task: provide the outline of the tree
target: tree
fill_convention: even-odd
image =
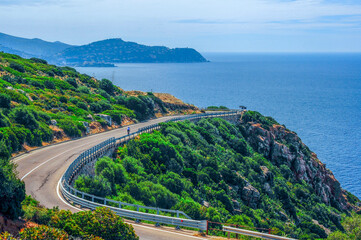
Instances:
[[[46,80],[44,83],[45,87],[49,89],[55,89],[56,87],[54,82],[49,80]]]
[[[29,59],[36,63],[39,63],[47,65],[48,64],[47,61],[42,59],[33,57],[34,58],[31,58]]]
[[[75,88],[79,88],[78,87],[77,81],[73,78],[67,78],[66,81]]]
[[[114,95],[114,86],[110,80],[106,79],[102,79],[100,83],[100,88],[107,92],[108,94],[113,95]]]
[[[25,187],[24,182],[20,181],[17,177],[15,173],[15,166],[10,162],[9,158],[9,154],[6,150],[5,144],[2,140],[0,143],[0,184],[0,212],[6,216],[10,218],[14,219],[20,216],[22,212],[21,203],[25,198]]]
[[[173,172],[168,172],[167,174],[162,176],[160,179],[160,183],[171,191],[175,193],[180,194],[184,189],[184,182],[183,184],[182,180],[179,175]]]
[[[357,240],[361,239],[361,216],[356,214],[357,213],[353,213],[350,217],[347,218],[341,223],[345,230],[345,234],[339,231],[333,233],[329,235],[328,240],[347,240],[345,239],[352,240]]]
[[[43,225],[38,226],[25,228],[20,231],[20,236],[22,240],[31,240],[35,239],[40,240],[67,240],[69,239],[69,235],[64,231],[54,228]]]
[[[11,116],[15,121],[15,122],[23,125],[31,130],[37,129],[39,127],[39,123],[38,122],[34,116],[32,112],[24,107],[17,107],[12,111]]]
[[[107,179],[96,176],[95,177],[91,177],[83,175],[81,175],[75,182],[74,186],[77,189],[84,192],[101,197],[105,197],[110,195],[112,192],[111,184],[110,183]]]
[[[0,108],[5,108],[9,109],[11,106],[11,99],[8,95],[4,94],[0,94]]]
[[[21,65],[15,62],[11,62],[9,66],[11,67],[9,68],[11,68],[19,72],[20,72],[24,73],[25,71],[24,67]]]
[[[94,212],[89,211],[85,211],[77,213],[74,217],[76,223],[82,230],[88,234],[91,234],[95,236],[98,236],[106,240],[136,240],[140,238],[135,234],[133,227],[123,222],[123,220],[108,208],[103,207],[101,208],[97,208]]]
[[[10,125],[9,119],[0,111],[0,127],[6,127]]]
[[[107,179],[110,183],[115,184],[121,185],[127,182],[127,178],[125,169],[124,169],[123,165],[114,162],[111,158],[107,157],[103,157],[96,162],[95,167],[95,171],[97,175]]]

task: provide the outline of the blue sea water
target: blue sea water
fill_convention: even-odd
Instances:
[[[121,64],[116,68],[77,68],[81,72],[99,78],[113,79],[115,84],[126,90],[136,90],[171,93],[186,102],[201,107],[212,105],[224,105],[234,109],[243,104],[249,109],[258,111],[265,115],[274,117],[279,123],[284,124],[299,135],[305,144],[310,147],[335,175],[344,188],[361,198],[361,54],[212,54],[203,54],[212,62],[206,63],[178,64]]]

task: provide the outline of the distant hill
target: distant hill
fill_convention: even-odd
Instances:
[[[132,42],[127,42],[119,38],[115,39],[110,39],[96,42],[86,45],[75,47],[65,49],[65,50],[57,55],[56,58],[59,62],[73,65],[89,63],[144,63],[154,63],[177,62],[206,62],[207,60],[199,53],[195,50],[190,48],[176,48],[172,49],[160,46],[148,46],[142,45]]]
[[[29,39],[11,36],[6,34],[0,33],[0,51],[15,54],[25,58],[29,58],[33,57],[42,58],[53,64],[73,66],[91,66],[95,67],[102,66],[111,66],[115,63],[181,63],[204,62],[208,61],[198,52],[191,48],[175,48],[173,49],[162,46],[149,46],[143,45],[133,42],[126,42],[119,38],[94,42],[87,45],[78,46],[74,46],[60,42],[49,42],[39,39]]]
[[[13,36],[2,33],[0,33],[0,51],[21,55],[19,56],[24,57],[41,57],[49,60],[49,58],[57,53],[62,51],[68,48],[73,46],[71,45],[60,42],[50,42],[35,38],[36,39],[30,39],[18,37]]]

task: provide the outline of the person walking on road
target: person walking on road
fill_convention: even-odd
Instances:
[[[127,130],[128,135],[130,135],[130,127],[128,127]]]

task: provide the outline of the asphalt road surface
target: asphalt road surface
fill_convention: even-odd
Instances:
[[[69,210],[75,212],[80,210],[67,203],[60,195],[58,189],[58,184],[60,179],[67,168],[76,157],[86,150],[112,137],[117,137],[126,136],[126,127],[90,136],[76,140],[53,145],[40,149],[36,150],[13,159],[17,165],[17,169],[19,173],[19,177],[24,180],[27,194],[32,196],[44,206],[50,208],[57,206],[61,209]],[[193,236],[194,232],[182,230],[175,230],[171,228],[156,228],[151,225],[141,224],[132,224],[136,232],[140,239],[149,240],[161,240],[172,239],[176,240],[187,239],[204,239],[204,238]],[[129,126],[132,132],[137,131],[139,128],[168,120],[177,116],[168,116]]]

